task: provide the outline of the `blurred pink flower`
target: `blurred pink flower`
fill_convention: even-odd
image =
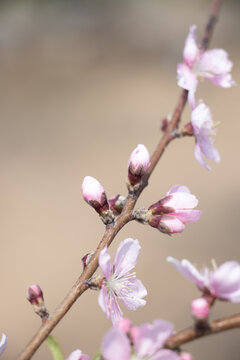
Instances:
[[[196,160],[208,170],[211,168],[205,163],[204,156],[213,161],[218,162],[220,161],[220,156],[218,152],[213,145],[213,141],[209,135],[215,135],[215,132],[213,128],[213,121],[211,115],[210,109],[201,101],[194,109],[191,114],[191,123],[193,128],[193,132],[196,140],[195,155]]]
[[[74,351],[69,355],[70,356],[66,359],[69,360],[90,360],[90,357],[88,355],[84,354],[81,353],[83,352],[79,349],[78,349]]]
[[[184,63],[180,63],[177,68],[178,80],[178,85],[183,88],[189,91],[188,97],[190,105],[193,107],[195,106],[195,94],[199,79],[206,78],[213,82],[216,86],[227,88],[235,85],[230,73],[232,68],[232,62],[228,59],[228,55],[226,51],[222,49],[215,49],[203,51],[198,48],[196,41],[196,25],[192,25],[185,42],[183,53]]]
[[[0,342],[0,355],[3,353],[6,347],[7,343],[7,337],[3,332]]]
[[[210,311],[210,307],[208,301],[204,298],[198,298],[194,300],[193,300],[191,304],[191,312],[195,319],[199,320],[203,320],[207,319]]]
[[[163,349],[164,344],[168,338],[173,334],[173,327],[171,323],[161,320],[155,320],[152,325],[148,323],[136,328],[133,344],[134,351],[132,351],[130,341],[126,334],[121,329],[113,328],[109,330],[103,339],[102,348],[102,354],[105,360],[131,360],[135,359],[142,360],[148,359],[149,360],[180,360],[180,357],[173,351],[167,349]]]
[[[128,309],[133,310],[145,305],[146,301],[142,298],[147,295],[147,291],[141,281],[135,277],[135,273],[129,273],[135,267],[140,249],[139,241],[128,238],[121,242],[116,253],[113,268],[111,265],[110,260],[110,256],[108,252],[108,248],[106,246],[101,252],[99,258],[99,265],[105,277],[103,281],[98,300],[101,308],[111,320],[114,325],[122,319],[122,312],[118,304],[117,299],[119,298]]]
[[[215,270],[210,270],[204,267],[200,273],[188,260],[184,259],[180,262],[172,257],[168,257],[167,261],[173,264],[178,271],[187,278],[193,281],[198,287],[202,291],[210,294],[213,298],[217,298],[223,300],[227,300],[233,302],[240,302],[240,265],[237,261],[232,261],[226,262],[220,266]]]
[[[198,221],[201,214],[201,210],[193,210],[193,208],[197,206],[198,202],[197,198],[193,195],[187,187],[182,185],[177,185],[172,187],[164,197],[158,202],[150,206],[149,209],[152,213],[154,215],[150,218],[149,223],[151,226],[156,227],[161,231],[169,234],[182,232],[184,230],[186,222],[194,222]]]

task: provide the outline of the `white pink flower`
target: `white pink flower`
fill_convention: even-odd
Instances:
[[[195,155],[196,160],[208,170],[210,170],[209,165],[204,161],[204,156],[209,159],[219,163],[220,159],[220,155],[213,145],[213,139],[209,136],[215,135],[215,131],[212,126],[214,125],[209,107],[202,102],[200,102],[194,109],[191,114],[191,123],[193,128],[193,132],[196,140]]]
[[[6,347],[7,343],[7,337],[3,332],[0,342],[0,355],[3,353]]]
[[[203,51],[197,46],[196,39],[196,25],[192,25],[185,42],[183,53],[184,63],[180,63],[177,68],[178,80],[178,85],[183,88],[189,91],[189,101],[191,106],[195,107],[195,92],[198,84],[198,80],[202,78],[207,78],[217,86],[227,88],[235,85],[230,73],[232,68],[232,62],[228,59],[228,55],[226,51],[222,49],[215,49]]]
[[[99,258],[99,265],[104,275],[104,278],[98,300],[101,308],[111,320],[114,325],[122,319],[122,313],[117,300],[120,299],[127,308],[131,310],[135,310],[140,307],[145,305],[146,301],[142,298],[147,295],[147,291],[141,281],[135,277],[135,273],[129,273],[135,267],[140,249],[139,241],[128,238],[121,242],[116,253],[113,266],[111,266],[110,260],[110,256],[108,252],[108,248],[106,246],[101,252]]]
[[[173,334],[173,327],[171,323],[161,320],[156,320],[151,324],[145,324],[139,327],[135,328],[135,335],[133,341],[133,350],[131,347],[130,341],[126,334],[121,329],[115,328],[110,329],[103,339],[102,348],[102,355],[105,360],[167,360],[180,360],[180,357],[173,351],[163,348],[165,342]]]
[[[210,294],[213,298],[217,298],[223,300],[227,300],[231,302],[240,302],[240,264],[235,261],[229,261],[224,263],[214,270],[210,270],[206,267],[199,271],[191,264],[188,260],[184,259],[181,262],[172,257],[168,257],[167,261],[173,264],[176,269],[183,275],[187,278],[194,282],[198,287],[204,293]]]
[[[78,349],[74,351],[69,355],[70,356],[66,359],[69,360],[90,360],[90,357],[88,355],[81,353],[83,352],[79,349]]]
[[[152,215],[148,221],[150,225],[157,228],[161,231],[170,234],[175,233],[179,233],[183,231],[185,227],[185,223],[190,222],[194,222],[198,221],[201,214],[201,210],[192,210],[197,206],[198,202],[197,198],[193,195],[187,187],[182,185],[176,185],[171,188],[165,196],[158,202],[150,206],[149,209],[151,211]]]

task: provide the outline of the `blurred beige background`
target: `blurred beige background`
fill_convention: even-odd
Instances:
[[[27,287],[36,282],[43,288],[48,309],[52,312],[81,273],[81,257],[95,248],[105,230],[96,213],[82,200],[81,183],[85,175],[94,176],[103,184],[108,195],[119,193],[126,194],[125,183],[128,157],[138,143],[144,143],[152,153],[161,136],[160,119],[172,112],[180,92],[176,82],[176,65],[182,58],[182,50],[189,26],[197,23],[200,38],[207,19],[211,1],[172,0],[168,1],[146,0],[110,1],[76,1],[0,2],[0,51],[1,75],[0,90],[1,224],[1,286],[0,331],[9,334],[8,347],[1,359],[13,360],[36,331],[40,322],[25,297]],[[194,160],[194,139],[178,140],[170,145],[150,180],[150,185],[141,196],[138,206],[147,206],[158,200],[175,184],[186,184],[199,199],[199,207],[203,212],[200,222],[188,225],[184,234],[168,237],[153,229],[132,222],[121,231],[111,249],[112,254],[120,241],[127,237],[139,238],[142,248],[136,273],[148,289],[147,305],[136,312],[123,311],[137,324],[149,322],[158,317],[174,322],[176,331],[191,324],[189,302],[200,294],[193,285],[178,274],[165,260],[168,254],[180,259],[186,257],[200,267],[215,258],[218,264],[233,259],[240,261],[239,244],[240,177],[239,168],[240,129],[239,112],[239,88],[221,89],[206,82],[200,85],[198,94],[211,108],[214,120],[220,121],[216,143],[222,158],[221,164],[212,164],[213,171],[208,172]],[[97,351],[104,333],[111,325],[97,304],[98,293],[90,291],[84,294],[54,331],[66,356],[77,347],[92,355]],[[210,47],[225,47],[234,63],[233,77],[240,84],[239,37],[239,1],[226,1]],[[186,346],[196,359],[236,360],[240,358],[239,329],[197,341]],[[212,312],[211,319],[239,312],[240,304],[217,303]],[[44,343],[33,359],[52,359]],[[182,121],[189,122],[189,110],[185,109]]]

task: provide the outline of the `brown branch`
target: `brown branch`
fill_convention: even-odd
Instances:
[[[164,347],[171,349],[175,349],[186,343],[190,342],[196,339],[221,332],[232,329],[236,328],[240,328],[240,313],[232,316],[217,320],[210,323],[208,328],[204,330],[201,330],[193,326],[179,332],[170,337],[166,343]]]
[[[105,233],[89,263],[65,298],[55,311],[41,326],[35,335],[30,341],[18,358],[18,360],[26,360],[30,359],[42,343],[68,311],[79,297],[84,293],[87,288],[85,281],[93,276],[98,266],[98,259],[100,252],[105,246],[109,246],[122,227],[132,220],[133,220],[132,211],[138,198],[143,190],[148,185],[148,180],[162,155],[166,147],[175,137],[173,131],[179,123],[183,110],[187,100],[187,91],[183,89],[171,120],[161,140],[151,158],[151,163],[141,186],[137,194],[128,196],[124,209],[114,225],[110,225],[106,226]],[[212,34],[215,22],[210,19],[212,18],[216,18],[218,13],[221,1],[219,0],[214,0],[209,22],[206,28],[204,36],[204,47],[206,47]]]

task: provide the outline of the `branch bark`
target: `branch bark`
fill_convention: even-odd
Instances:
[[[184,89],[181,94],[171,120],[163,136],[151,158],[151,163],[141,186],[137,194],[128,196],[126,202],[124,209],[114,225],[110,225],[106,226],[105,232],[91,260],[82,273],[65,298],[52,315],[43,323],[38,331],[26,346],[22,353],[19,355],[18,360],[27,360],[31,358],[46,338],[65,315],[75,302],[87,289],[85,281],[93,276],[98,267],[98,259],[100,252],[105,246],[109,246],[121,228],[133,219],[132,212],[137,200],[144,188],[148,185],[148,181],[153,171],[164,152],[164,151],[167,146],[174,138],[173,131],[176,127],[181,119],[181,115],[186,104],[188,92]],[[213,0],[213,3],[208,23],[206,27],[202,43],[203,49],[207,48],[210,39],[214,28],[221,3],[221,0]]]
[[[169,338],[164,347],[171,349],[175,349],[179,347],[184,344],[203,337],[225,331],[231,329],[240,328],[240,313],[232,316],[217,320],[214,321],[209,324],[209,327],[204,330],[199,329],[196,327],[192,326],[175,334]]]

